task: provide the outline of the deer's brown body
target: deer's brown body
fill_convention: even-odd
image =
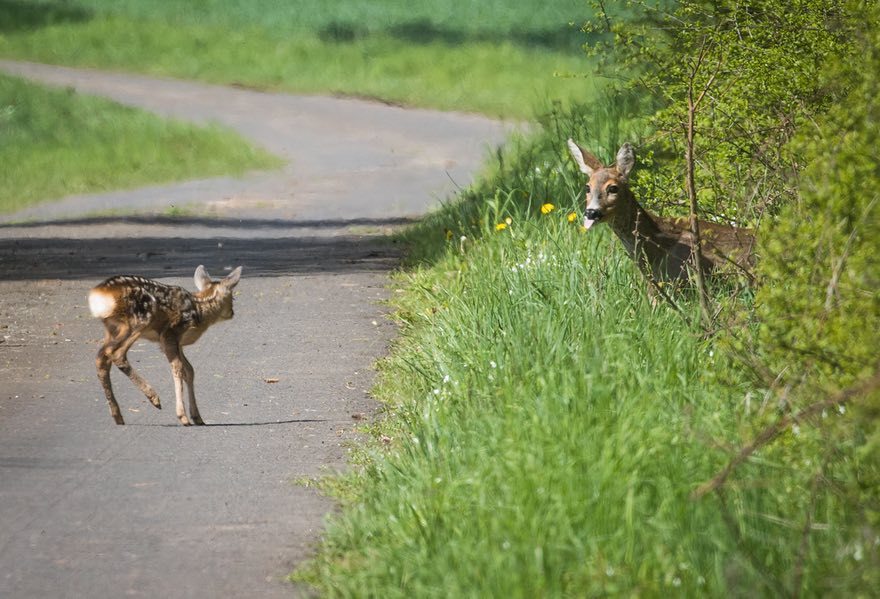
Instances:
[[[177,417],[183,425],[204,424],[198,410],[193,387],[194,372],[181,347],[194,343],[213,323],[233,317],[232,290],[239,281],[241,266],[220,281],[212,281],[203,267],[199,266],[195,273],[195,282],[199,292],[192,293],[182,288],[135,276],[126,275],[111,277],[92,289],[89,296],[89,304],[92,315],[102,320],[107,331],[96,357],[97,372],[108,402],[111,414],[117,424],[125,424],[114,395],[110,379],[111,363],[125,373],[156,408],[162,408],[157,392],[131,367],[126,354],[135,341],[142,338],[159,343],[170,364],[175,384]],[[190,415],[187,419],[183,401],[184,385],[188,388]]]
[[[694,256],[695,238],[688,219],[659,217],[650,213],[639,204],[628,184],[628,176],[635,162],[634,152],[629,144],[625,144],[617,154],[617,163],[612,166],[603,166],[597,158],[568,139],[568,146],[572,156],[582,172],[589,177],[586,189],[585,227],[589,228],[599,222],[606,222],[622,242],[630,256],[641,265],[649,268],[653,277],[659,280],[677,280],[686,277],[688,269],[695,266]],[[753,264],[754,235],[751,230],[699,220],[698,224],[703,259],[703,270],[707,274],[725,265],[731,265],[747,271]]]

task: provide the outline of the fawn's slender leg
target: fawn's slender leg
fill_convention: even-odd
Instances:
[[[190,418],[195,425],[205,425],[201,417],[196,402],[194,387],[194,370],[191,364],[185,356],[181,347],[179,354],[182,362],[184,379],[188,387],[189,399],[189,410]]]
[[[117,425],[124,425],[124,420],[121,413],[113,392],[110,377],[111,359],[111,355],[118,342],[117,338],[108,330],[105,335],[103,342],[96,355],[96,362],[97,374],[105,393],[108,403],[111,415]]]
[[[111,358],[113,362],[123,373],[127,375],[130,379],[156,408],[161,409],[161,403],[158,394],[147,381],[136,372],[130,364],[127,358],[127,353],[131,347],[140,337],[142,331],[138,330],[133,332],[121,343],[113,350]]]
[[[185,369],[179,342],[178,338],[163,338],[161,342],[164,353],[169,362],[171,369],[174,382],[176,401],[176,414],[182,425],[187,426],[192,424],[186,415],[183,398],[184,390],[184,373]]]

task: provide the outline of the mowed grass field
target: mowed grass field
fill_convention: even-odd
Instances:
[[[135,70],[154,74],[291,91],[365,96],[408,105],[480,112],[495,116],[528,119],[551,103],[588,98],[597,84],[584,76],[589,66],[581,47],[586,39],[580,28],[588,9],[584,3],[573,0],[549,3],[532,0],[521,2],[416,2],[352,0],[325,3],[314,0],[273,1],[218,0],[201,2],[141,0],[124,1],[78,0],[71,2],[0,2],[0,56],[64,64]]]
[[[217,0],[202,1],[0,0],[0,57],[49,63],[112,69],[293,92],[341,94],[421,107],[478,112],[502,118],[529,120],[537,113],[591,98],[600,84],[584,76],[589,67],[581,46],[586,39],[580,29],[586,7],[580,1],[546,2],[416,2],[351,0],[327,3],[310,0],[275,1]],[[69,194],[257,168],[273,164],[271,159],[243,145],[217,130],[198,133],[196,128],[163,124],[144,115],[66,94],[44,93],[2,80],[1,125],[10,129],[1,151],[16,168],[6,170],[0,183],[0,211],[12,211],[33,202]]]
[[[198,127],[183,123],[167,121],[141,111],[127,108],[102,99],[80,95],[70,90],[47,89],[15,78],[0,75],[0,165],[0,213],[10,213],[37,202],[70,194],[101,191],[201,176],[241,174],[249,170],[276,167],[280,161],[268,153],[250,146],[237,135],[216,127]]]

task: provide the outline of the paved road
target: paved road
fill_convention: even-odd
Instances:
[[[379,232],[422,213],[459,184],[467,183],[487,148],[502,141],[506,127],[475,116],[436,113],[333,98],[298,97],[90,71],[0,61],[0,69],[56,85],[70,86],[177,118],[223,123],[288,160],[282,171],[66,199],[6,218],[0,226],[0,597],[269,597],[302,594],[283,579],[314,545],[331,502],[294,481],[345,467],[346,447],[358,422],[378,409],[368,396],[373,362],[383,355],[395,329],[383,316],[389,273],[400,252]],[[167,408],[156,411],[118,371],[112,374],[127,426],[114,426],[94,372],[93,359],[102,325],[87,315],[87,289],[107,276],[128,271],[192,288],[191,275],[200,262],[217,276],[234,266],[244,265],[234,320],[215,326],[187,353],[195,367],[201,413],[209,426],[184,428],[175,424],[171,376],[157,346],[141,342],[129,353],[136,367],[157,388]],[[156,217],[170,205],[187,205],[197,216],[183,221]],[[137,211],[135,219],[92,216],[109,206]]]

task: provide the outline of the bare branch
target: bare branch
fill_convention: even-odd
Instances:
[[[865,395],[880,388],[880,363],[878,363],[873,374],[860,382],[839,392],[827,399],[812,404],[794,414],[786,414],[755,437],[752,442],[743,447],[718,474],[709,481],[699,486],[692,494],[692,498],[698,499],[710,492],[718,489],[726,482],[733,470],[745,461],[760,448],[768,444],[794,424],[819,414],[824,410],[844,404],[848,401]]]

